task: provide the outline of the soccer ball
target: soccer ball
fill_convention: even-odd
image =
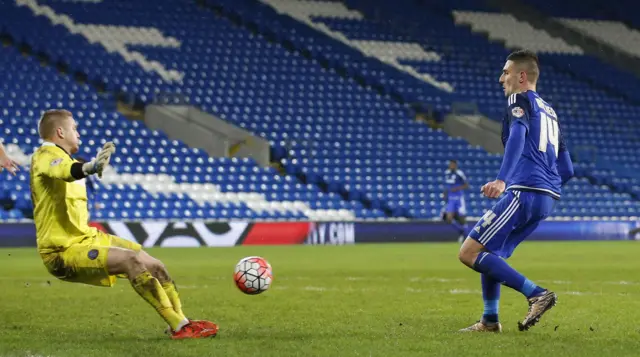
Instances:
[[[237,287],[244,293],[252,295],[259,294],[267,290],[270,286],[272,282],[272,269],[270,264],[262,257],[253,256],[251,257],[246,257],[240,260],[235,267],[234,280]]]

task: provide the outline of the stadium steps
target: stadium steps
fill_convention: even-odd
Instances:
[[[36,53],[31,48],[28,43],[17,43],[13,37],[7,33],[2,33],[0,36],[0,42],[5,46],[11,46],[20,50],[23,55],[37,58],[43,66],[50,66],[56,68],[59,74],[65,76],[71,76],[79,84],[88,84],[100,94],[105,96],[104,104],[111,104],[106,107],[116,110],[126,117],[132,120],[144,120],[144,106],[136,105],[136,103],[127,104],[125,100],[126,95],[116,92],[108,92],[104,89],[107,87],[102,83],[98,81],[89,81],[87,75],[80,71],[71,70],[69,65],[63,62],[55,62],[45,53],[40,52]]]
[[[300,54],[307,59],[313,59],[312,54],[303,48],[298,48],[291,42],[284,39],[279,39],[265,32],[260,32],[257,26],[252,26],[251,22],[244,21],[239,15],[228,11],[222,7],[215,6],[201,1],[196,1],[197,4],[206,9],[212,11],[218,16],[226,18],[239,27],[250,30],[254,34],[261,36],[272,42],[277,42],[289,51]],[[400,95],[394,92],[388,86],[371,84],[369,80],[351,70],[342,66],[337,62],[321,62],[325,68],[334,70],[344,78],[355,80],[361,87],[371,88],[384,96],[388,96],[400,104],[407,105],[411,104]],[[143,116],[143,101],[139,98],[135,98],[133,94],[115,91],[110,93],[114,98],[112,102],[117,110],[128,118],[136,120]],[[321,181],[317,183],[310,179],[303,172],[293,176],[303,183],[312,182],[325,193],[333,192],[339,194],[345,201],[351,201],[349,193],[341,189],[339,183]],[[105,83],[98,81],[87,81],[88,75],[81,71],[73,71],[68,64],[63,62],[56,62],[56,66],[62,75],[68,74],[79,80],[80,83],[89,83],[93,88],[102,90],[106,87]],[[401,211],[394,211],[383,201],[369,199],[365,197],[357,199],[365,208],[380,208],[389,217],[399,216],[405,218]],[[17,46],[31,53],[31,46],[27,43],[21,43]],[[50,62],[50,57],[45,54],[37,54],[42,56],[45,61]],[[282,159],[288,158],[285,154]]]
[[[144,120],[144,107],[142,100],[129,93],[124,93],[116,91],[110,92],[105,92],[106,84],[98,80],[94,81],[88,80],[88,75],[84,72],[72,69],[70,65],[62,61],[53,61],[49,55],[40,52],[35,53],[28,42],[18,42],[8,33],[1,33],[0,38],[5,46],[13,47],[17,49],[25,56],[37,58],[43,66],[49,66],[55,68],[60,76],[71,76],[78,84],[86,84],[90,86],[98,92],[106,96],[105,100],[111,104],[110,108],[121,113],[126,117],[133,120]],[[31,209],[22,209],[17,208],[17,202],[8,196],[4,201],[0,200],[0,207],[4,212],[0,215],[0,219],[7,218],[11,219],[16,216],[31,218],[32,213]],[[380,208],[385,214],[387,218],[394,218],[391,211],[384,202],[372,205],[371,201],[366,199],[358,200],[366,209],[375,208]],[[327,193],[333,192],[338,194],[346,201],[353,201],[348,199],[348,194],[341,193],[338,189],[329,191],[330,184],[322,182],[316,185],[322,192]],[[280,174],[284,176],[288,175],[286,169],[281,162],[272,162],[271,166],[276,168]],[[299,175],[290,175],[300,182],[305,184],[309,181],[303,173]],[[241,26],[242,25],[230,18],[236,25]],[[21,215],[16,215],[17,211],[20,211]],[[308,53],[305,58],[310,58]],[[397,218],[407,218],[402,216]],[[349,78],[345,74],[345,78]]]
[[[71,73],[67,71],[67,66],[63,63],[53,63],[47,55],[43,53],[34,53],[29,45],[25,43],[18,43],[7,33],[0,33],[0,42],[3,47],[13,47],[19,50],[22,55],[26,57],[32,57],[39,60],[40,65],[57,68],[58,73],[62,76],[67,76],[71,75],[78,83],[83,84],[82,78],[86,76],[79,72]],[[18,199],[8,194],[5,195],[0,192],[0,220],[9,222],[27,220],[33,218],[33,212],[31,207],[19,207]],[[4,146],[10,156],[14,157],[10,146]],[[101,86],[96,86],[95,89],[104,94]],[[8,173],[2,172],[0,174],[4,175]]]
[[[310,59],[311,54],[302,46],[297,47],[293,42],[289,41],[285,38],[280,38],[257,25],[251,17],[246,15],[245,11],[238,11],[223,1],[219,3],[215,1],[197,1],[199,5],[212,11],[219,15],[231,19],[236,25],[245,27],[255,33],[259,34],[272,41],[276,41],[285,46],[288,50],[299,53]],[[575,177],[583,177],[588,179],[593,185],[602,185],[606,186],[613,192],[626,193],[630,193],[634,198],[640,197],[626,186],[614,184],[612,178],[595,175],[589,170],[583,170]],[[342,66],[338,63],[332,62],[323,64],[326,66],[330,66],[346,77],[350,77],[359,80],[360,76]],[[580,76],[564,66],[564,71],[589,83],[590,85],[604,89],[610,92],[610,88],[601,86],[602,84]],[[332,191],[331,183],[322,182],[317,185],[324,191]],[[359,199],[367,207],[381,204],[381,202],[374,202],[364,199]],[[298,173],[298,176],[301,181],[306,183],[308,179],[304,173]],[[384,203],[382,201],[383,209],[387,215],[393,215],[390,209],[384,207]],[[401,95],[393,99],[395,99],[404,104],[409,104],[403,101]],[[343,195],[343,198],[348,199],[349,192],[341,192],[337,191]],[[288,163],[287,157],[283,156],[285,170]],[[286,16],[274,12],[273,16],[277,17]],[[265,7],[265,5],[257,2],[255,6]],[[364,79],[360,84],[366,86],[366,79]],[[377,88],[380,94],[385,87]],[[553,63],[554,67],[558,67],[558,63]],[[619,92],[615,92],[616,96],[621,94]],[[334,187],[333,191],[336,192]]]
[[[291,42],[281,38],[278,38],[267,32],[261,32],[259,27],[249,19],[242,18],[241,14],[237,13],[230,9],[203,1],[195,1],[199,6],[215,13],[216,15],[224,17],[230,20],[236,25],[249,30],[254,34],[262,36],[271,42],[276,42],[282,45],[289,51],[300,54],[305,58],[310,60],[313,59],[312,54],[307,50],[301,47],[297,47]],[[367,79],[341,66],[336,62],[321,62],[324,68],[333,69],[342,77],[355,80],[361,86],[365,88],[371,88],[381,95],[390,97],[397,102],[407,106],[411,104],[398,95],[394,95],[388,88],[381,85],[369,85]],[[340,194],[342,198],[348,201],[350,200],[350,192],[340,189],[340,185],[335,182],[327,182],[323,180],[319,182],[312,181],[305,173],[299,172],[295,175],[302,183],[314,183],[324,192],[334,192]],[[407,218],[407,215],[403,212],[393,210],[383,201],[369,199],[365,197],[360,197],[356,199],[367,208],[379,208],[389,217],[396,217]],[[284,155],[276,157],[275,163],[279,165],[285,170],[290,161],[288,156],[285,152]],[[322,58],[316,58],[318,61]]]
[[[307,59],[314,59],[313,54],[302,45],[299,46],[285,38],[277,36],[256,24],[251,17],[244,17],[245,12],[237,11],[233,8],[210,1],[199,0],[195,2],[203,8],[213,12],[217,15],[229,19],[236,25],[249,30],[253,33],[259,35],[272,42],[277,42],[289,51],[300,54]],[[342,77],[355,80],[361,87],[373,89],[381,95],[386,96],[403,105],[414,107],[419,111],[424,109],[422,105],[409,100],[390,86],[375,82],[372,78],[360,74],[355,70],[346,67],[338,61],[326,61],[321,57],[316,57],[323,67],[333,69]],[[384,201],[368,198],[366,193],[360,196],[340,188],[340,183],[321,180],[318,182],[302,172],[296,172],[296,176],[303,183],[314,183],[324,192],[334,192],[339,194],[346,200],[352,200],[354,197],[367,208],[379,208],[389,217],[409,217],[403,210],[394,210]],[[281,162],[286,171],[290,163],[290,159],[286,153],[275,158]],[[267,5],[260,3],[254,5],[269,9]],[[359,53],[355,55],[362,57],[362,61],[370,60]],[[289,173],[293,174],[297,170],[291,169]],[[341,46],[345,45],[336,41],[336,45]],[[389,66],[390,71],[395,70]],[[421,84],[428,86],[427,82]]]
[[[383,96],[387,96],[398,103],[410,105],[417,111],[426,111],[432,104],[421,99],[420,95],[434,92],[450,101],[449,94],[415,77],[400,71],[375,57],[364,55],[361,51],[317,30],[302,22],[286,14],[282,14],[262,1],[244,0],[233,1],[229,0],[195,0],[200,6],[233,21],[238,25],[273,42],[279,43],[290,51],[298,53],[308,59],[315,59],[323,66],[334,70],[343,77],[355,80],[362,86],[376,91]],[[333,49],[340,49],[336,53],[349,56],[349,62],[334,58]],[[264,25],[264,19],[280,29],[273,29]],[[313,48],[315,42],[316,47],[321,46],[325,48],[321,51]],[[436,112],[436,116],[443,117],[445,113]],[[310,41],[299,41],[305,37]],[[388,76],[393,73],[393,77]]]
[[[612,192],[621,193],[628,193],[636,200],[640,200],[640,191],[633,188],[633,184],[620,183],[620,181],[627,181],[635,178],[632,174],[627,173],[629,171],[618,165],[600,160],[595,161],[598,170],[611,170],[616,171],[616,176],[593,173],[598,171],[585,171],[581,176],[589,179],[594,184],[608,186]],[[555,68],[571,75],[575,78],[587,83],[593,87],[601,89],[617,97],[622,97],[626,100],[633,103],[638,103],[638,100],[614,87],[591,79],[580,75],[582,73],[576,72],[576,66],[572,67],[570,62],[564,63],[561,58],[555,58],[551,55],[542,52],[541,57]],[[488,41],[494,41],[492,37],[492,33],[482,33]],[[459,26],[473,26],[473,21],[465,21]],[[475,13],[469,12],[466,17],[472,17]],[[487,13],[487,15],[504,16],[501,14],[497,14]],[[519,22],[526,22],[521,17]],[[506,7],[511,9],[511,6]],[[581,59],[581,56],[576,59]],[[505,46],[509,47],[506,43]]]
[[[586,171],[577,177],[584,177],[594,184],[600,185],[604,185],[610,188],[612,192],[630,193],[634,197],[638,196],[636,191],[630,189],[631,186],[627,184],[620,184],[613,181],[625,181],[624,179],[620,180],[611,176],[605,177],[592,174],[590,171]],[[562,72],[566,73],[579,80],[588,84],[593,87],[599,88],[611,93],[612,92],[609,87],[603,86],[603,84],[580,75],[580,73],[572,72],[572,69],[570,65],[563,64],[553,60],[551,64]],[[428,10],[439,11],[445,13],[449,16],[447,12],[441,9],[437,9],[437,4],[430,4],[433,6]],[[366,15],[370,15],[366,10],[356,7]],[[544,55],[546,61],[548,56],[551,63],[552,55]],[[612,93],[617,96],[621,94],[619,90]],[[624,175],[624,170],[621,172],[618,168],[618,173]],[[396,30],[402,32],[401,28]],[[394,23],[393,21],[389,21],[389,23]]]
[[[594,39],[581,33],[577,30],[557,20],[544,15],[541,11],[519,0],[486,0],[487,3],[515,16],[519,20],[527,22],[536,27],[544,30],[553,36],[564,39],[567,42],[581,47],[586,53],[614,66],[622,70],[632,72],[636,77],[640,78],[640,59],[625,52],[605,42]],[[619,90],[611,86],[607,86],[608,91],[615,91],[619,95],[627,96],[627,93],[619,93]]]

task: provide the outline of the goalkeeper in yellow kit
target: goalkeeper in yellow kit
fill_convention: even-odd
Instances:
[[[218,326],[208,321],[187,319],[182,311],[181,304],[175,285],[162,263],[145,252],[139,244],[104,233],[88,225],[88,215],[85,177],[95,174],[101,175],[115,149],[115,145],[108,141],[93,160],[82,164],[70,157],[79,150],[79,136],[76,123],[71,113],[65,110],[51,110],[44,113],[39,123],[39,134],[45,143],[32,155],[31,168],[31,188],[37,237],[38,250],[48,271],[60,280],[98,286],[109,287],[115,283],[116,276],[127,277],[135,291],[152,306],[170,326],[172,339],[212,337],[217,334]]]

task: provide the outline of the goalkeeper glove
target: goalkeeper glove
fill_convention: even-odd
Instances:
[[[102,173],[104,169],[108,164],[110,160],[111,155],[115,152],[115,145],[111,142],[106,142],[103,147],[95,158],[89,162],[83,164],[82,169],[85,175],[91,175],[97,173],[100,178],[102,178]]]

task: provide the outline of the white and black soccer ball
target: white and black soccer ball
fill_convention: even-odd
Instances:
[[[272,268],[265,258],[254,256],[242,258],[235,266],[234,280],[237,287],[246,294],[254,295],[259,294],[269,289],[273,279]]]

